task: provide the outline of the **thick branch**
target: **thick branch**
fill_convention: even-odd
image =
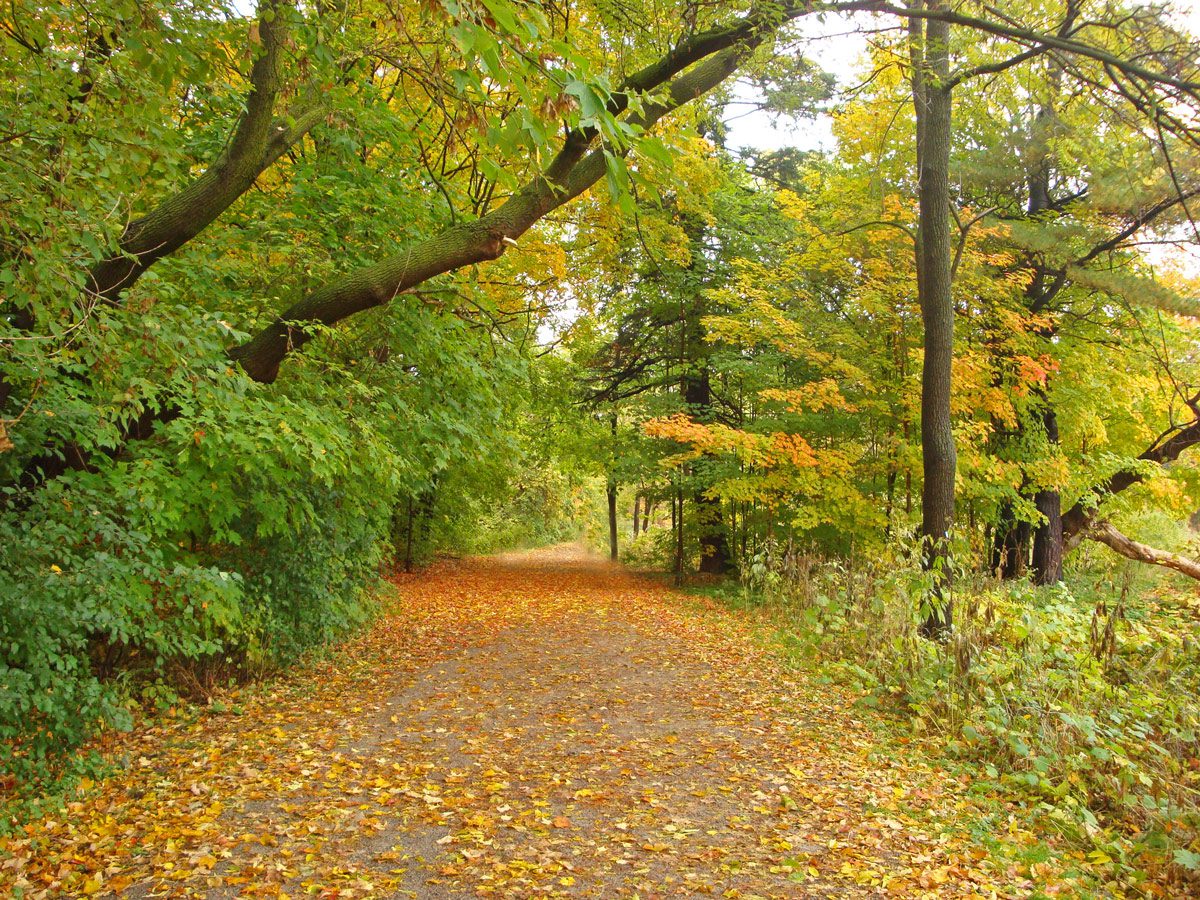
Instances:
[[[956,86],[963,81],[984,75],[998,74],[1024,62],[1051,51],[1052,47],[1047,44],[1039,43],[1008,59],[998,60],[956,73],[952,79],[952,84]],[[1069,38],[1072,34],[1079,14],[1079,0],[1069,0],[1063,20],[1055,35],[1061,39]]]
[[[612,116],[619,116],[628,109],[630,97],[635,94],[647,94],[661,88],[689,67],[708,57],[738,45],[750,48],[757,46],[784,24],[812,11],[814,0],[767,0],[756,5],[742,18],[728,24],[684,37],[664,56],[625,78],[612,95],[606,109]],[[589,145],[598,134],[595,128],[573,129],[564,140],[564,152]],[[548,178],[555,178],[553,164],[545,173]]]
[[[595,136],[574,131],[550,165],[497,209],[475,221],[455,225],[430,238],[409,244],[391,257],[359,269],[321,287],[293,305],[247,343],[229,353],[254,380],[272,382],[284,357],[311,339],[313,326],[328,326],[364,310],[377,307],[429,279],[469,265],[498,258],[506,248],[545,215],[583,193],[603,176],[607,167],[603,149],[588,150]],[[627,119],[633,125],[646,129],[672,111],[706,93],[731,76],[748,54],[772,32],[746,18],[738,27],[723,30],[721,40],[711,39],[704,46],[719,48],[668,83],[664,96],[645,102],[641,114]],[[652,80],[681,63],[675,50],[662,62],[633,77],[642,86],[652,87]],[[798,16],[807,6],[796,5],[789,16]]]
[[[619,89],[622,94],[631,91],[647,92],[665,84],[681,72],[703,59],[737,44],[757,46],[784,24],[812,11],[814,5],[813,0],[789,0],[785,2],[769,1],[755,5],[746,16],[730,24],[681,38],[674,48],[660,59],[627,78]]]
[[[261,49],[250,73],[250,90],[244,110],[231,139],[219,157],[195,180],[157,205],[151,212],[127,225],[115,253],[95,265],[90,273],[90,291],[106,302],[115,302],[148,268],[198,235],[252,186],[256,179],[325,115],[321,104],[314,98],[292,113],[287,122],[275,116],[275,107],[282,84],[280,59],[286,39],[289,0],[262,0],[257,26]]]
[[[1104,544],[1123,556],[1133,560],[1166,567],[1182,573],[1194,579],[1200,580],[1200,562],[1154,548],[1129,538],[1107,522],[1101,522],[1091,527],[1087,534],[1088,538]]]

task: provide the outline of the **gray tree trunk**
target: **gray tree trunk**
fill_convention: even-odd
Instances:
[[[952,382],[954,324],[949,177],[952,108],[952,97],[949,82],[949,24],[931,19],[923,25],[917,20],[912,28],[913,92],[917,123],[917,155],[919,171],[919,220],[917,250],[918,289],[924,326],[924,359],[921,412],[923,465],[922,512],[923,565],[935,575],[922,634],[936,636],[952,627],[951,576],[948,540],[954,518],[956,457],[950,406]],[[929,0],[927,6],[931,11],[946,10],[945,0]]]

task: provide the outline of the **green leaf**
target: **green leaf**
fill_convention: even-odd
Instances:
[[[1179,848],[1174,851],[1173,858],[1177,864],[1190,871],[1200,871],[1200,854],[1184,848]]]

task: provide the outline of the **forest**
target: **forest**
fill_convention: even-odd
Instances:
[[[955,819],[968,845],[996,859],[990,894],[953,861],[894,882],[893,893],[916,896],[1195,896],[1200,887],[1200,439],[1200,39],[1196,14],[1133,0],[89,0],[15,0],[0,11],[0,839],[0,891],[21,897],[117,894],[140,882],[109,862],[68,875],[66,838],[37,838],[122,768],[111,751],[181,716],[214,716],[332,659],[388,659],[383,637],[508,628],[486,598],[504,596],[521,623],[520,571],[586,619],[636,589],[672,624],[679,604],[698,604],[721,625],[662,627],[706,659],[767,644],[762,680],[826,690],[905,758],[948,772],[982,812]],[[491,896],[568,896],[587,881],[568,867],[529,882],[475,881],[487,846],[438,870]],[[577,584],[576,561],[496,573],[477,556],[580,543],[618,564]],[[776,887],[726,882],[724,897],[808,896],[798,883],[828,877],[818,854],[778,851]],[[581,896],[673,896],[690,883],[661,860],[630,883],[600,880]],[[294,895],[374,896],[365,875],[338,888],[311,876]],[[569,640],[545,609],[528,620],[552,652]],[[1015,858],[992,845],[1020,827],[1033,836]],[[750,666],[727,691],[764,691]],[[572,812],[545,820],[568,837]],[[437,580],[459,564],[465,588]]]

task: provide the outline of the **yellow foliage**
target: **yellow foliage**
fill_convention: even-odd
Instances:
[[[677,414],[672,416],[648,420],[642,428],[648,436],[668,439],[691,446],[687,452],[671,457],[665,462],[672,467],[705,455],[732,453],[745,465],[765,469],[773,469],[785,465],[797,468],[805,468],[817,465],[817,459],[811,447],[802,436],[780,432],[761,434],[743,431],[719,423],[709,424],[700,423],[684,414]]]
[[[767,389],[760,392],[759,396],[765,400],[774,400],[782,402],[789,411],[797,414],[807,411],[813,412],[825,409],[837,409],[845,411],[853,411],[857,408],[844,397],[837,382],[831,378],[824,378],[794,389]]]

